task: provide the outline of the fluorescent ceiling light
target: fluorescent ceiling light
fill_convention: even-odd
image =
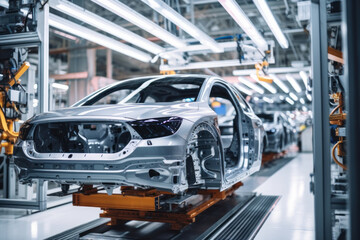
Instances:
[[[296,92],[300,93],[301,92],[301,88],[297,81],[289,74],[286,74],[286,78],[292,86]]]
[[[309,111],[308,110],[305,106],[302,106],[302,110],[305,112]]]
[[[246,94],[247,95],[251,96],[253,93],[251,90],[240,84],[236,83],[237,84],[233,84],[237,87],[238,90]]]
[[[204,45],[208,46],[215,52],[219,53],[224,52],[224,49],[213,39],[181,15],[167,4],[160,0],[141,0],[146,4],[156,11],[175,24],[186,32],[193,37],[198,40]]]
[[[298,101],[298,97],[292,92],[290,92],[289,95],[294,101]]]
[[[302,98],[300,98],[300,102],[301,104],[305,104],[305,100]]]
[[[64,84],[54,83],[52,83],[52,87],[55,88],[67,91],[69,88],[69,86]]]
[[[289,45],[288,41],[285,36],[281,30],[270,9],[266,1],[264,0],[253,0],[253,1],[261,14],[269,27],[277,40],[281,47],[285,49],[289,47]]]
[[[274,103],[273,99],[267,97],[263,97],[263,101],[270,103]]]
[[[171,45],[177,48],[181,48],[187,45],[179,38],[162,28],[147,18],[135,11],[121,2],[116,0],[90,0],[97,4],[114,13],[132,23],[142,29],[161,39]]]
[[[291,98],[287,97],[285,99],[289,104],[294,105],[294,102]]]
[[[165,51],[165,49],[154,43],[114,23],[95,14],[68,1],[58,0],[54,1],[50,1],[50,6],[56,9],[61,12],[65,13],[70,16],[93,26],[112,35],[124,40],[128,42],[145,50],[154,54],[158,54]]]
[[[244,84],[248,87],[252,89],[261,94],[264,94],[264,89],[252,82],[242,77],[240,77],[238,78],[239,82]]]
[[[259,48],[263,49],[267,49],[267,44],[265,40],[260,34],[256,28],[249,19],[244,12],[237,3],[233,0],[218,0],[220,3],[224,8],[244,31],[247,35]]]
[[[309,101],[312,101],[312,97],[310,93],[309,95],[307,92],[306,96]]]
[[[251,74],[250,77],[256,81],[257,81],[257,83],[261,84],[263,87],[273,94],[277,93],[277,92],[276,88],[275,88],[270,84],[259,80],[257,76],[255,74]]]
[[[280,100],[284,100],[286,98],[282,95],[280,95],[279,98]]]
[[[284,84],[282,80],[281,80],[274,74],[269,74],[269,75],[275,84],[278,85],[281,90],[286,93],[289,93],[289,88]]]
[[[299,74],[303,81],[305,88],[306,90],[308,86],[307,81],[308,83],[308,76],[304,71],[300,71]]]
[[[82,26],[81,26],[63,18],[57,16],[53,14],[49,14],[49,25],[51,26],[72,34],[88,40],[95,43],[131,57],[143,62],[148,62],[152,59],[150,55],[142,51],[136,49],[111,38]]]
[[[255,100],[253,101],[258,101],[260,99],[257,97],[252,98]]]

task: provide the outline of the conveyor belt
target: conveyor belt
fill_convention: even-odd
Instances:
[[[173,240],[192,239],[252,239],[258,231],[265,220],[278,201],[279,197],[275,196],[256,196],[252,193],[243,193],[240,195],[235,195],[216,204],[198,216],[195,223],[191,224],[180,231],[173,231],[168,224],[160,223],[137,221],[129,221],[116,226],[107,226],[108,219],[99,219],[83,225],[74,228],[48,239],[78,239],[87,240],[100,239],[104,240],[111,239],[169,239]]]
[[[257,196],[249,203],[245,206],[239,211],[230,218],[225,221],[222,225],[216,228],[212,228],[207,231],[203,234],[196,239],[198,240],[207,239],[211,240],[242,239],[253,239],[259,230],[266,219],[273,209],[280,198],[279,196]]]

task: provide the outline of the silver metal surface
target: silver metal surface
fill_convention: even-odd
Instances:
[[[74,122],[82,129],[83,124],[102,124],[108,127],[117,124],[130,133],[131,138],[119,152],[67,152],[57,150],[53,152],[36,150],[37,142],[42,141],[32,137],[26,140],[19,140],[15,147],[15,162],[20,168],[20,179],[25,182],[29,182],[33,179],[50,180],[65,184],[73,183],[82,184],[126,185],[142,187],[152,187],[177,193],[183,192],[190,187],[216,189],[225,190],[260,169],[261,164],[262,142],[264,131],[260,120],[233,87],[223,80],[214,77],[193,75],[174,75],[170,77],[156,77],[146,81],[140,86],[145,86],[157,81],[164,81],[168,84],[169,79],[175,79],[176,83],[183,83],[195,77],[201,79],[201,86],[195,102],[140,103],[124,103],[109,105],[82,106],[88,101],[102,95],[105,90],[118,87],[115,85],[102,89],[81,101],[73,107],[39,115],[31,119],[27,124],[32,124],[30,135],[43,124],[54,124]],[[210,93],[212,89],[222,89],[228,93],[236,107],[236,121],[234,120],[234,135],[232,145],[226,150],[223,146],[216,114],[209,106]],[[153,119],[167,117],[182,117],[182,122],[177,131],[168,136],[143,139],[129,122],[136,120]],[[70,141],[65,134],[60,141]],[[103,147],[104,143],[96,143],[99,147]],[[224,153],[229,153],[238,155],[229,156]],[[138,78],[130,81],[140,81]],[[137,91],[137,88],[127,98]],[[51,140],[46,134],[47,141]],[[124,83],[120,81],[119,86]]]

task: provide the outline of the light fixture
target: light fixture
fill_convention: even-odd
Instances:
[[[307,85],[308,80],[308,76],[304,71],[300,71],[299,74],[303,81],[305,88],[306,90],[308,87],[308,83]]]
[[[259,98],[257,97],[252,98],[255,100],[253,101],[259,101]]]
[[[306,106],[302,106],[302,110],[305,112],[309,111],[308,110]]]
[[[79,6],[68,1],[60,0],[50,1],[50,6],[55,9],[68,15],[95,27],[110,34],[126,41],[145,50],[154,54],[158,54],[165,51],[165,49],[158,45],[126,29],[83,8]]]
[[[269,74],[270,78],[274,80],[272,81],[277,85],[278,85],[281,90],[286,93],[289,93],[289,88],[284,84],[282,80],[281,80],[274,74]]]
[[[279,98],[282,102],[285,98],[283,95],[280,95]]]
[[[291,98],[287,97],[285,99],[289,104],[294,105],[294,102]]]
[[[148,62],[152,59],[151,55],[122,43],[116,40],[82,26],[81,26],[63,18],[57,16],[53,14],[49,14],[49,25],[72,34],[88,40],[95,43],[131,57],[143,62]]]
[[[246,94],[247,95],[251,96],[253,93],[251,90],[240,84],[236,83],[237,84],[233,84],[237,87],[238,90]]]
[[[300,102],[301,104],[305,104],[305,100],[302,98],[300,98]]]
[[[273,99],[267,97],[263,97],[263,101],[270,103],[274,103]]]
[[[286,78],[292,86],[296,92],[300,93],[301,92],[301,88],[297,81],[289,74],[286,74]]]
[[[309,101],[312,101],[312,95],[308,93],[307,92],[306,96]]]
[[[119,1],[115,0],[90,0],[97,4],[114,13],[128,21],[141,28],[171,45],[177,48],[181,48],[187,45],[179,38],[162,28],[147,18],[135,11],[123,3]]]
[[[298,101],[298,97],[292,92],[290,92],[289,95],[294,101]]]
[[[264,94],[264,89],[252,82],[242,77],[240,77],[238,78],[239,82],[244,84],[248,87],[252,89],[261,94]]]
[[[175,24],[186,32],[193,37],[198,40],[204,45],[209,46],[213,52],[219,53],[224,52],[224,49],[213,39],[181,15],[167,4],[160,0],[141,0],[146,4],[153,9]]]
[[[224,8],[244,31],[251,40],[261,49],[267,49],[267,44],[264,38],[260,34],[257,29],[252,23],[241,8],[240,7],[234,0],[218,0],[219,2]]]
[[[255,74],[251,74],[250,77],[256,81],[256,82],[260,84],[266,89],[273,94],[277,93],[276,87],[275,89],[271,84],[270,86],[270,84],[259,80],[257,76]]]
[[[64,84],[54,83],[52,83],[52,87],[55,88],[67,91],[69,88],[69,86]]]
[[[266,1],[264,0],[253,0],[253,1],[261,14],[269,27],[277,40],[281,47],[285,49],[289,47],[289,45],[288,41],[285,36],[281,30],[270,9]]]

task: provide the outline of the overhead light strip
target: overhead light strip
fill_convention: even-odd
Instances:
[[[289,88],[284,84],[282,80],[280,80],[275,74],[271,74],[269,75],[272,80],[273,78],[273,82],[277,85],[278,85],[281,90],[286,93],[289,93]]]
[[[234,84],[238,90],[246,94],[247,95],[251,96],[253,93],[251,90],[244,86],[238,83]]]
[[[151,58],[151,55],[122,43],[116,40],[82,26],[60,17],[53,14],[49,14],[49,25],[56,28],[72,34],[78,36],[87,40],[108,48],[128,56],[136,59],[143,62],[150,62]]]
[[[301,92],[301,88],[297,81],[289,74],[286,74],[286,78],[289,82],[296,92],[300,93]]]
[[[285,36],[281,30],[270,9],[266,1],[264,0],[253,0],[253,1],[261,14],[269,27],[280,45],[282,48],[286,49],[290,46],[289,45],[288,41]]]
[[[292,92],[290,92],[289,95],[294,101],[298,101],[299,98]]]
[[[261,49],[267,49],[267,43],[261,34],[259,33],[257,29],[237,3],[233,0],[218,0],[219,2],[229,14],[235,21],[244,31],[247,35],[256,45],[258,47]]]
[[[287,97],[285,99],[289,104],[294,105],[294,102],[291,98]]]
[[[162,28],[147,18],[135,11],[121,2],[116,0],[90,0],[97,4],[114,13],[137,26],[142,29],[148,32],[174,47],[178,48],[182,48],[186,46],[186,43],[179,38]]]
[[[257,76],[255,74],[251,74],[250,77],[255,80],[255,81],[261,85],[266,89],[273,94],[277,93],[276,87],[275,89],[271,84],[270,86],[270,84],[259,80]]]
[[[181,15],[167,4],[160,0],[141,0],[146,4],[153,9],[175,24],[186,32],[193,37],[198,40],[204,45],[210,47],[213,52],[219,53],[224,52],[224,49],[213,39]]]
[[[305,88],[306,90],[308,86],[307,81],[308,83],[308,76],[305,71],[300,71],[299,74],[303,81]]]
[[[263,97],[263,101],[267,102],[268,103],[274,103],[274,100],[270,98],[266,97]]]
[[[91,12],[72,3],[68,1],[59,0],[55,1],[51,0],[50,3],[51,7],[72,17],[84,22],[97,28],[110,34],[126,41],[134,45],[154,54],[158,54],[165,51],[165,49],[158,45],[118,25]]]
[[[264,94],[264,89],[252,82],[242,77],[239,77],[238,79],[240,83],[244,84],[248,87],[252,89],[261,94]]]

